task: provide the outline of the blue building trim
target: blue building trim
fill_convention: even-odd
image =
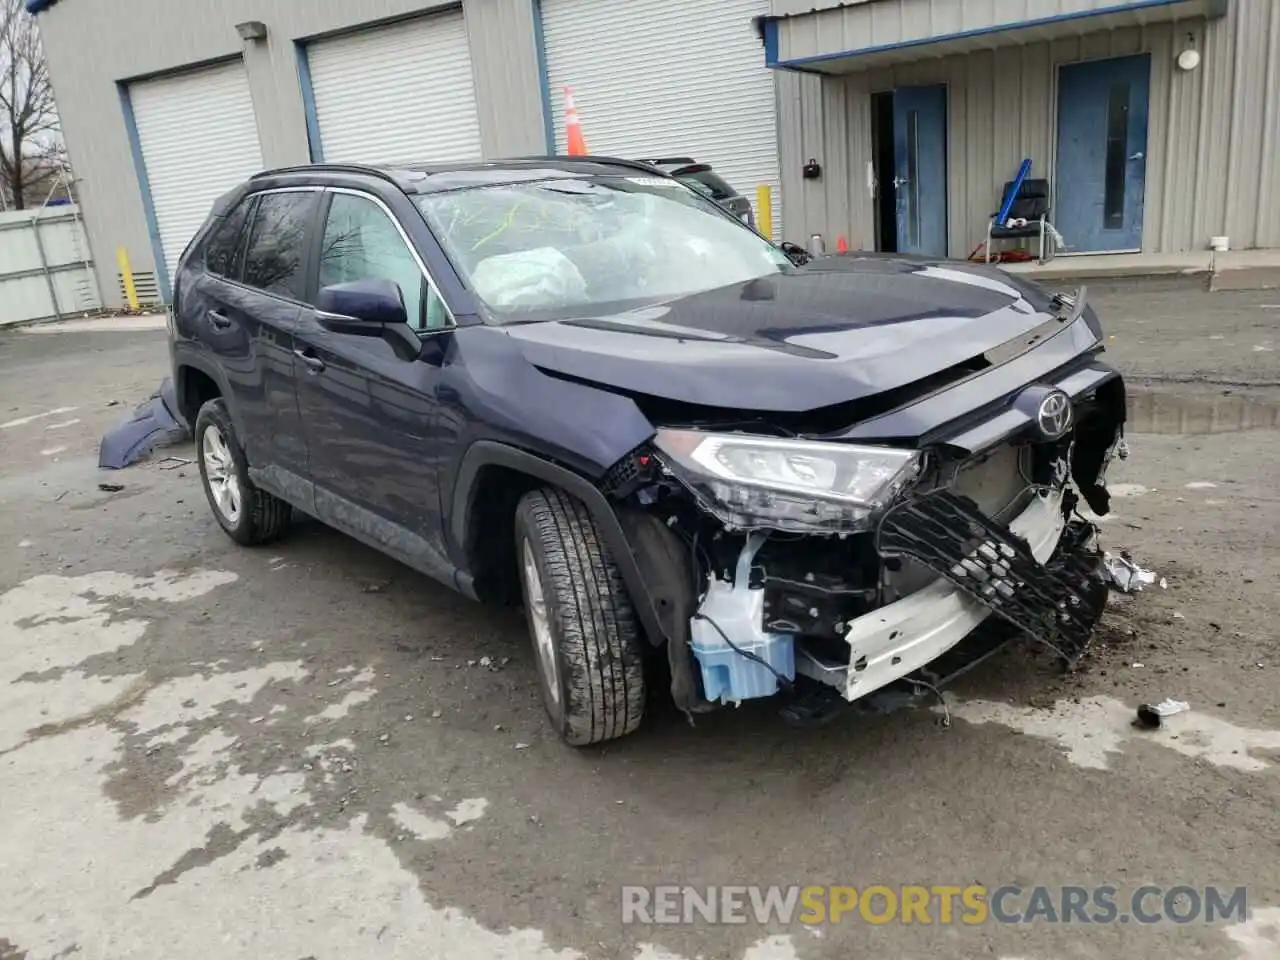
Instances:
[[[139,186],[151,244],[157,287],[164,302],[171,303],[171,289],[167,266],[140,139],[127,84],[119,83],[117,87],[136,175]]]
[[[778,22],[774,19],[764,19],[762,24],[763,34],[763,40],[767,65],[772,66],[778,64],[779,40]]]
[[[323,148],[306,46],[305,42],[297,41],[295,45],[296,61],[306,126],[310,160],[314,163],[323,162]]]
[[[766,66],[770,68],[805,71],[806,67],[831,61],[902,49],[927,46],[951,40],[964,39],[1091,18],[1105,15],[1172,5],[1186,0],[1141,0],[1135,3],[1120,4],[1088,10],[979,28],[933,37],[920,38],[901,42],[847,50],[834,53],[782,60],[778,56],[777,20],[765,20],[765,44]],[[1226,5],[1221,3],[1213,3],[1211,11]],[[773,40],[770,44],[770,27],[773,31]]]
[[[553,155],[557,152],[549,76],[543,27],[541,0],[531,0],[533,21],[533,29],[543,113],[544,133],[547,155]]]

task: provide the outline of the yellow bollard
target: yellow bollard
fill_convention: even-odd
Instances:
[[[134,279],[126,249],[120,245],[117,249],[117,261],[124,287],[127,303],[130,309],[136,311],[140,309]]]
[[[756,225],[758,232],[767,238],[773,240],[772,203],[772,190],[768,184],[762,184],[757,186],[756,209]]]

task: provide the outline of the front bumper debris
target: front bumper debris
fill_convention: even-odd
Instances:
[[[796,672],[841,690],[846,701],[856,701],[933,663],[971,634],[991,615],[993,608],[943,574],[921,590],[848,621],[844,637],[850,651],[847,663],[828,663],[797,648]],[[1068,492],[1059,490],[1037,495],[1001,532],[996,543],[1020,544],[1022,551],[1018,567],[1022,579],[1039,582],[1041,577],[1053,577],[1052,569],[1079,550],[1090,548],[1069,530],[1063,506]],[[1028,559],[1041,572],[1033,574],[1024,567]],[[989,520],[978,527],[986,534]]]
[[[908,499],[886,513],[879,530],[878,547],[883,556],[908,556],[929,568],[1032,638],[1046,645],[1070,664],[1078,660],[1087,649],[1096,623],[1105,607],[1107,589],[1098,573],[1103,556],[1094,543],[1096,531],[1082,520],[1066,526],[1060,547],[1047,563],[1038,562],[1025,540],[984,516],[971,501],[941,489],[921,497]],[[1064,514],[1074,506],[1068,502]]]

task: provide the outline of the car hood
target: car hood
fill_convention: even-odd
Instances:
[[[823,258],[787,274],[780,274],[619,313],[512,325],[505,328],[529,361],[545,372],[618,390],[704,406],[754,411],[800,412],[864,398],[912,383],[971,360],[1045,322],[1049,304],[1043,292],[998,270],[962,263],[867,255]]]

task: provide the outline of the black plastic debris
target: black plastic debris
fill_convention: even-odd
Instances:
[[[130,418],[105,434],[100,442],[99,467],[109,469],[119,469],[137,461],[159,446],[166,446],[187,441],[190,436],[190,427],[181,416],[172,379],[166,378],[158,389],[147,401],[135,408]]]
[[[1043,566],[1035,559],[1026,541],[984,516],[973,501],[941,489],[902,502],[886,513],[878,532],[877,546],[883,556],[908,556],[944,577],[1036,641],[1049,646],[1067,665],[1077,662],[1091,643],[1094,626],[1105,608],[1107,590],[1097,573],[1101,562],[1094,525],[1077,520],[1067,523],[1056,553]],[[1068,513],[1075,504],[1065,504]]]
[[[119,492],[124,490],[124,484],[108,483],[104,482],[98,484],[99,491],[111,493]]]

